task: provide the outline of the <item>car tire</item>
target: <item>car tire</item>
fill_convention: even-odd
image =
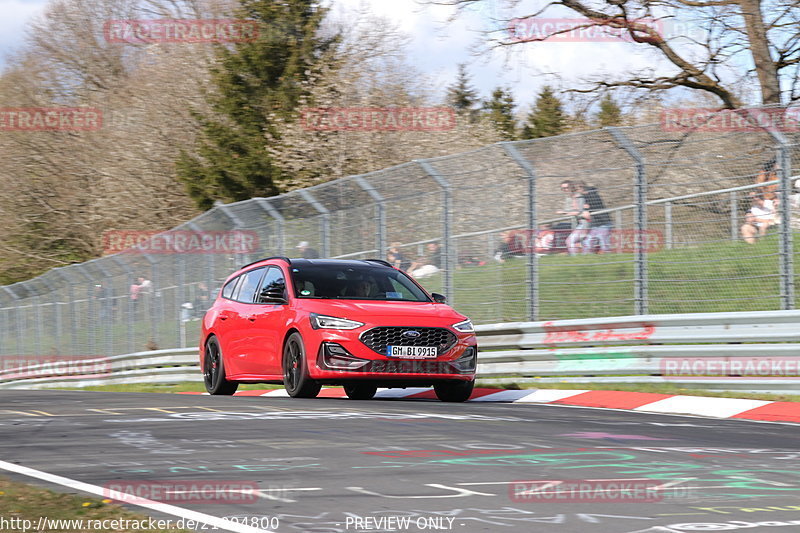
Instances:
[[[434,386],[434,390],[437,397],[440,401],[447,402],[463,402],[469,399],[474,389],[474,380],[469,381],[451,381],[436,383]]]
[[[233,395],[237,390],[239,383],[235,381],[231,381],[227,380],[224,364],[224,360],[218,339],[215,337],[210,337],[206,343],[203,370],[205,388],[210,395]]]
[[[343,387],[346,394],[350,399],[357,400],[368,400],[373,398],[377,391],[377,385],[367,382],[354,382],[352,383],[346,383]]]
[[[286,341],[283,352],[283,366],[284,386],[290,397],[297,398],[313,398],[317,396],[321,388],[320,384],[309,377],[303,341],[299,333],[295,332],[290,335]]]

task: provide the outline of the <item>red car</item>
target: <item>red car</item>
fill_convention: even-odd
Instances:
[[[328,260],[273,257],[247,265],[228,278],[216,300],[203,318],[200,358],[206,388],[211,395],[232,395],[240,383],[282,383],[291,397],[316,397],[322,385],[342,385],[351,399],[368,399],[374,396],[378,387],[401,388],[412,386],[432,386],[441,401],[459,402],[467,400],[473,391],[477,354],[477,341],[471,321],[445,304],[443,296],[429,293],[405,273],[380,260]]]

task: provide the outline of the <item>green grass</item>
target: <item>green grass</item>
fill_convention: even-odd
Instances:
[[[40,517],[52,520],[83,520],[83,526],[94,525],[85,521],[121,520],[136,521],[138,523],[126,522],[117,522],[118,526],[126,525],[130,527],[118,527],[112,530],[121,533],[137,532],[164,533],[175,533],[189,531],[173,529],[151,529],[137,527],[142,524],[148,525],[148,517],[131,511],[110,501],[55,492],[37,487],[0,478],[0,518],[5,519],[11,528],[2,531],[25,531],[23,520],[29,520],[27,531],[36,531]],[[72,533],[96,533],[101,530],[94,527],[74,528],[65,526],[59,529],[48,528],[41,531],[68,531]],[[178,520],[174,519],[173,524]]]
[[[780,309],[778,236],[769,236],[752,245],[737,241],[720,241],[687,248],[664,250],[648,254],[649,290],[649,310],[650,314],[708,312],[723,312]],[[612,254],[582,256],[552,255],[539,257],[539,320],[543,320],[634,315],[634,254]],[[478,267],[459,268],[453,273],[454,296],[451,303],[478,324],[511,321],[524,321],[529,319],[527,262],[525,258],[512,258],[501,264],[494,262]],[[443,276],[439,275],[419,280],[428,290],[442,292]],[[800,236],[795,236],[795,250],[800,250]],[[800,284],[800,267],[796,278]]]
[[[649,310],[650,314],[771,310],[780,309],[778,236],[767,236],[752,246],[740,241],[723,240],[691,247],[648,253],[649,285]],[[547,320],[634,315],[634,259],[633,254],[612,254],[580,256],[554,255],[539,258],[538,320]],[[74,339],[69,326],[69,314],[65,308],[63,329],[59,337],[52,317],[47,317],[37,345],[34,312],[29,310],[20,319],[24,329],[21,342],[14,333],[15,327],[9,326],[10,335],[3,349],[7,354],[96,354],[109,355],[178,346],[178,323],[172,297],[165,297],[165,320],[144,320],[146,310],[140,310],[140,319],[130,325],[124,322],[128,315],[121,312],[110,326],[87,314],[85,309],[79,307],[74,315],[77,323]],[[482,266],[459,268],[453,272],[454,295],[450,298],[454,307],[478,324],[529,320],[529,285],[526,258],[513,258],[502,264],[492,261]],[[186,322],[186,345],[192,347],[198,344],[200,321]],[[419,281],[431,291],[443,292],[443,276],[439,274]],[[800,287],[800,255],[796,255],[796,285]],[[120,299],[118,312],[127,310],[127,299]],[[795,251],[800,251],[800,235],[795,235]],[[89,339],[92,325],[96,335],[93,342]]]

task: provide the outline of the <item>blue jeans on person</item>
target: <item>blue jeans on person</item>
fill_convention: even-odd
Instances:
[[[584,255],[592,252],[595,239],[596,239],[599,245],[599,251],[606,253],[610,251],[610,239],[611,225],[604,225],[602,226],[592,227],[584,239],[582,245]]]

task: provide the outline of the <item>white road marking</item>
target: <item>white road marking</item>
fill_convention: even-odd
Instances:
[[[167,504],[145,499],[138,496],[112,491],[123,494],[140,503],[131,504],[144,508],[196,522],[213,526],[221,530],[239,533],[276,533],[272,531],[261,529],[238,523],[221,518]],[[109,490],[105,488],[23,466],[10,463],[0,460],[0,469],[45,481],[105,498],[109,496]]]

